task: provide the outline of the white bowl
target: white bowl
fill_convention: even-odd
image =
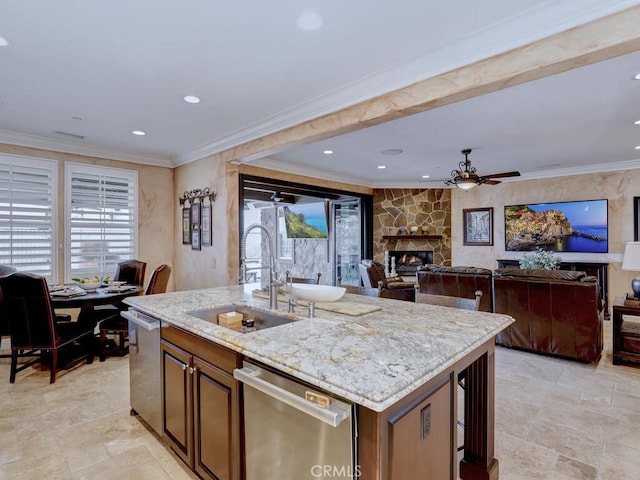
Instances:
[[[102,285],[102,282],[87,282],[81,283],[83,282],[77,282],[77,285],[86,291],[95,290]]]
[[[331,302],[340,299],[344,294],[346,290],[344,287],[329,286],[325,285],[305,284],[299,284],[293,283],[291,286],[293,297],[300,300],[323,302]]]

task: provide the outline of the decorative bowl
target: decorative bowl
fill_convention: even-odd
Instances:
[[[302,300],[322,302],[332,302],[338,300],[344,295],[346,288],[333,286],[309,284],[299,284],[293,283],[291,286],[293,297]]]
[[[95,290],[102,285],[102,284],[101,280],[97,282],[76,282],[77,285],[83,289],[87,291]]]

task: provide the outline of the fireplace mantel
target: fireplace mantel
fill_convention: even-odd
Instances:
[[[418,239],[433,240],[439,240],[443,238],[442,235],[383,235],[381,240],[414,240]]]

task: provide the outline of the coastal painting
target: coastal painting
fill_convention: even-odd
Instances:
[[[328,233],[327,210],[324,202],[311,203],[295,205],[287,205],[283,207],[286,231],[288,238],[328,238]]]
[[[505,247],[507,251],[529,251],[538,248],[559,252],[575,252],[608,253],[608,204],[606,199],[594,200],[505,206]]]

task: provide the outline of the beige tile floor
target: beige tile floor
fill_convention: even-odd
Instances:
[[[508,480],[640,480],[640,369],[613,366],[611,362],[610,322],[606,322],[605,350],[602,360],[595,366],[519,352],[498,347],[496,373],[496,455],[500,462],[500,479]],[[62,373],[54,385],[48,384],[48,373],[33,369],[20,373],[15,384],[10,386],[8,361],[0,358],[0,478],[22,480],[84,479],[89,480],[115,479],[196,479],[161,442],[135,418],[129,416],[128,389],[128,361],[126,357],[109,359]]]

